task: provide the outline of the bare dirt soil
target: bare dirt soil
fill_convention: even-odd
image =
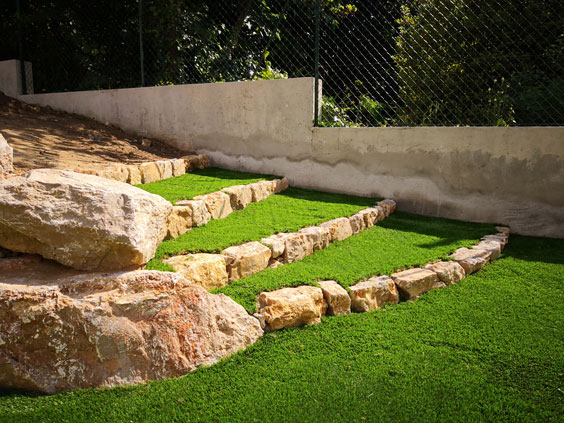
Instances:
[[[28,170],[38,168],[79,169],[95,168],[114,163],[137,163],[179,157],[191,153],[179,150],[155,139],[145,140],[144,144],[151,143],[146,148],[142,143],[142,138],[111,126],[103,124],[91,119],[42,107],[27,104],[6,96],[0,92],[0,132],[14,150],[14,168],[16,174],[21,174]]]

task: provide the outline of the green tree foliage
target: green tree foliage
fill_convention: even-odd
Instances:
[[[398,123],[414,125],[472,124],[491,125],[534,124],[548,120],[546,114],[554,113],[556,118],[564,119],[564,3],[560,0],[518,0],[500,3],[487,0],[419,0],[402,7],[402,15],[399,20],[399,33],[396,38],[397,50],[394,58],[398,71],[400,106],[397,119]]]

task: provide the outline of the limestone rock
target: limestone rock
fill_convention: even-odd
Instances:
[[[335,281],[321,281],[319,284],[322,290],[324,298],[327,304],[327,315],[340,315],[350,313],[351,309],[351,300],[346,290]]]
[[[271,195],[273,191],[273,187],[271,181],[261,181],[249,184],[248,185],[252,192],[252,201],[257,202],[261,201],[267,198]]]
[[[53,169],[30,170],[25,176],[11,178],[0,183],[0,246],[14,251],[38,254],[71,267],[85,270],[122,268],[142,265],[153,257],[156,249],[166,235],[166,220],[172,209],[172,205],[161,197],[126,184],[95,176]]]
[[[20,256],[0,258],[0,271],[4,271],[19,270],[23,269],[31,265],[33,265],[41,261],[41,257],[37,255],[20,255]]]
[[[350,222],[348,218],[342,217],[320,224],[320,227],[327,228],[329,229],[331,236],[331,242],[341,241],[349,237],[353,234]]]
[[[352,231],[353,234],[356,234],[366,229],[365,215],[358,213],[349,218],[350,224]]]
[[[287,178],[283,177],[282,179],[278,179],[274,180],[274,193],[279,193],[285,190],[289,187],[289,182]]]
[[[171,178],[173,175],[173,170],[171,162],[168,160],[162,160],[155,162],[158,168],[160,177],[161,180]]]
[[[472,247],[473,250],[484,250],[490,252],[490,261],[497,260],[501,256],[501,252],[503,247],[501,242],[496,240],[488,240],[486,241],[482,241]]]
[[[458,248],[450,257],[454,258],[464,269],[467,275],[471,274],[481,269],[481,268],[489,263],[491,255],[491,252],[486,250],[479,250],[464,248]]]
[[[271,254],[271,250],[267,247],[258,242],[250,242],[245,244],[237,246],[233,246],[223,250],[222,254],[231,258],[231,262],[228,262],[227,268],[230,280],[236,280],[258,272],[267,268]]]
[[[283,255],[285,250],[285,237],[289,234],[285,233],[275,234],[270,236],[266,238],[261,238],[261,243],[267,246],[271,249],[271,258],[277,258]]]
[[[230,196],[222,192],[214,192],[211,193],[194,197],[194,200],[204,202],[213,219],[222,219],[226,217],[233,212],[231,205]]]
[[[13,172],[13,149],[11,147],[0,133],[0,181],[6,178],[9,174]]]
[[[495,234],[487,235],[481,238],[482,241],[492,241],[500,243],[500,247],[502,252],[508,242],[508,239],[504,234],[500,233],[499,234]]]
[[[165,272],[138,271],[126,273],[81,275],[63,278],[46,283],[36,279],[0,284],[0,387],[6,389],[20,389],[54,393],[68,389],[136,384],[148,381],[181,376],[201,366],[209,365],[254,343],[263,333],[256,318],[248,315],[242,307],[225,295],[212,295],[203,288],[188,282],[178,274]]]
[[[210,290],[224,286],[228,283],[227,260],[225,256],[218,254],[210,254],[201,253],[197,254],[190,254],[170,257],[162,261],[171,266],[176,272],[180,274],[190,282],[203,287],[207,290]]]
[[[432,263],[425,266],[425,269],[430,270],[436,273],[440,281],[444,282],[447,285],[451,285],[456,283],[465,277],[465,272],[462,266],[454,261],[440,261],[442,262]]]
[[[373,226],[380,220],[380,216],[383,216],[383,209],[379,207],[380,208],[368,208],[361,211],[357,214],[363,217],[365,226],[368,228]]]
[[[510,236],[510,229],[509,227],[501,226],[496,226],[496,230],[501,233],[508,237]]]
[[[128,174],[127,180],[126,182],[132,185],[137,185],[142,183],[142,177],[141,172],[138,165],[128,165],[126,167]]]
[[[226,193],[230,198],[230,202],[232,210],[241,210],[246,208],[253,200],[253,196],[251,188],[247,185],[237,185],[222,189],[222,192]]]
[[[192,228],[193,224],[192,219],[192,208],[185,206],[174,206],[170,214],[167,219],[167,234],[166,238],[171,239],[176,238],[185,233]]]
[[[191,209],[192,221],[192,226],[201,226],[206,224],[213,218],[209,211],[207,207],[205,202],[201,200],[181,200],[176,202],[176,206],[182,206],[187,207]]]
[[[147,162],[139,164],[139,169],[141,173],[142,183],[144,184],[153,182],[161,180],[161,172],[158,166],[155,162]]]
[[[316,324],[321,322],[321,318],[325,313],[327,305],[324,300],[323,294],[321,289],[313,286],[302,286],[295,288],[285,288],[271,292],[264,292],[259,295],[258,300],[259,314],[264,318],[266,331],[272,331],[284,328],[296,327],[308,324]]]
[[[440,281],[437,273],[427,269],[415,268],[395,273],[391,275],[398,288],[401,300],[411,300],[420,296],[420,295],[433,289],[440,288],[446,286],[445,283]]]
[[[354,311],[359,312],[367,312],[379,308],[385,303],[396,304],[399,302],[399,294],[396,286],[393,280],[388,276],[379,276],[357,284],[349,288],[349,293],[351,300],[351,306]]]
[[[172,159],[170,161],[172,168],[172,176],[177,177],[175,176],[180,176],[186,173],[186,164],[185,160],[181,159]]]
[[[127,183],[128,178],[129,174],[127,167],[119,165],[114,165],[112,166],[108,166],[101,169],[96,172],[97,176],[121,182]]]
[[[202,169],[206,168],[210,166],[210,161],[208,155],[204,154],[199,154],[198,156],[197,154],[197,159],[196,166],[198,169]]]
[[[313,254],[313,245],[309,237],[303,234],[297,233],[288,233],[284,238],[285,245],[284,256],[284,263],[290,263],[302,260],[304,258],[309,255]]]
[[[305,235],[313,245],[313,250],[320,250],[328,247],[331,241],[331,234],[329,228],[323,227],[314,226],[312,227],[307,227],[300,230],[299,233]]]
[[[384,217],[382,218],[386,218],[388,217],[393,213],[394,213],[396,208],[396,204],[394,200],[389,199],[385,199],[377,203],[378,206],[382,208],[384,212]]]

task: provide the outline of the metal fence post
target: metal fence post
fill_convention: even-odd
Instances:
[[[23,45],[22,24],[21,11],[20,0],[16,0],[16,15],[18,23],[18,47],[20,70],[20,76],[21,82],[22,94],[27,94],[27,82],[25,69],[24,52]]]
[[[315,105],[315,111],[314,126],[318,127],[319,123],[319,61],[320,39],[320,12],[321,14],[320,0],[316,0],[315,27],[315,87],[314,89],[315,93],[315,97],[314,101]]]
[[[139,15],[138,20],[139,30],[139,39],[140,61],[140,66],[141,86],[145,86],[144,64],[144,60],[143,37],[143,31],[142,8],[142,4],[143,0],[139,0]]]

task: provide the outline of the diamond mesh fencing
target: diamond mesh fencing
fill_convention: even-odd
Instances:
[[[164,85],[318,76],[323,82],[322,112],[317,121],[318,126],[525,125],[564,125],[564,2],[560,0],[399,0],[362,1],[358,0],[121,0],[78,1],[74,0],[9,0],[1,3],[0,41],[0,60],[22,58],[33,63],[35,93]]]

